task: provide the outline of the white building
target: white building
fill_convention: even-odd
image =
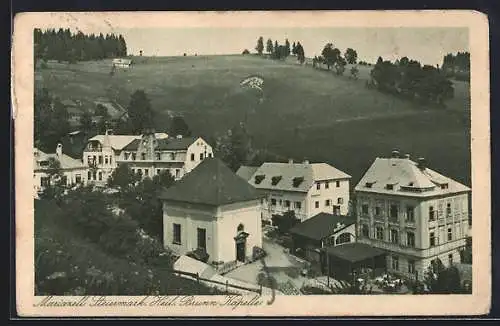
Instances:
[[[164,246],[170,248],[178,255],[183,255],[194,250],[201,249],[209,255],[208,262],[220,266],[238,261],[243,261],[252,256],[253,247],[262,247],[261,210],[260,200],[256,190],[246,182],[235,174],[217,158],[207,158],[190,173],[160,195],[163,205]]]
[[[88,179],[97,184],[104,185],[119,164],[127,164],[132,171],[146,177],[152,177],[165,170],[169,171],[175,179],[179,179],[189,172],[205,158],[213,156],[212,147],[200,137],[185,137],[179,136],[172,138],[164,133],[155,133],[151,131],[141,135],[113,135],[108,132],[104,135],[98,135],[90,139],[84,151],[83,158],[84,163],[89,166]]]
[[[290,160],[288,163],[265,163],[258,167],[243,166],[236,173],[265,195],[263,201],[263,219],[268,220],[275,214],[281,214],[292,209],[297,217],[302,221],[322,212],[331,213],[337,215],[344,215],[348,214],[349,198],[349,184],[351,176],[325,163],[310,163],[306,161],[297,164]]]
[[[116,58],[112,60],[112,64],[114,67],[125,68],[129,68],[132,64],[132,60],[130,59],[120,58]]]
[[[439,258],[445,266],[460,262],[459,250],[464,247],[469,227],[469,209],[468,204],[469,188],[428,168],[424,159],[419,159],[417,164],[408,156],[401,158],[395,150],[391,158],[376,158],[355,188],[358,236],[358,242],[362,242],[385,251],[387,268],[390,271],[421,279],[432,260]]]
[[[58,144],[55,153],[46,153],[34,147],[33,159],[34,169],[34,185],[33,189],[35,197],[49,185],[49,184],[55,180],[51,180],[51,175],[55,166],[53,162],[59,162],[59,171],[64,183],[69,186],[79,184],[85,184],[86,182],[87,167],[79,160],[71,157],[63,153],[63,149],[62,144]],[[57,176],[52,175],[52,178]]]

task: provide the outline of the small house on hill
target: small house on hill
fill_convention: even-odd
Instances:
[[[217,158],[207,158],[188,174],[160,195],[160,199],[163,203],[164,246],[171,248],[177,255],[184,255],[194,251],[204,251],[208,256],[207,262],[221,266],[239,261],[243,262],[252,256],[253,248],[262,246],[261,211],[260,198],[255,188],[234,173]]]
[[[112,63],[113,67],[122,68],[129,68],[132,64],[133,63],[131,59],[121,58],[116,58],[112,60]]]

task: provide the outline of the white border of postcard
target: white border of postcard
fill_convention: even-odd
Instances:
[[[17,14],[14,20],[12,62],[12,85],[13,114],[15,119],[16,219],[16,290],[18,314],[22,316],[197,316],[328,316],[447,315],[485,314],[489,311],[491,294],[490,190],[489,59],[489,37],[487,16],[477,11],[451,11],[317,11],[274,12],[270,11],[246,12],[134,12],[28,13]],[[471,57],[471,98],[472,172],[473,250],[473,295],[395,295],[359,296],[355,295],[311,296],[278,296],[270,306],[266,303],[271,298],[261,298],[262,304],[233,306],[227,305],[173,305],[157,306],[144,304],[136,306],[91,306],[84,304],[68,307],[41,307],[36,305],[44,298],[34,296],[34,233],[31,163],[33,140],[33,96],[34,92],[33,45],[33,28],[81,27],[109,26],[127,28],[174,27],[303,27],[464,27],[469,29],[469,41]],[[140,301],[145,297],[117,297],[121,300]],[[213,300],[217,298],[196,296],[196,301]],[[78,301],[79,297],[64,297]],[[218,302],[225,302],[224,298],[218,298]]]

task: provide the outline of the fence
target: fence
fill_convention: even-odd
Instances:
[[[188,276],[195,279],[197,282],[198,286],[200,286],[200,282],[205,282],[220,285],[225,286],[225,289],[226,293],[230,293],[229,288],[231,288],[243,290],[258,293],[260,296],[262,293],[262,285],[259,286],[259,289],[251,288],[249,288],[242,286],[232,284],[231,285],[227,279],[226,282],[221,282],[214,280],[203,278],[199,276],[199,273],[193,273],[176,270],[171,271],[175,274]]]

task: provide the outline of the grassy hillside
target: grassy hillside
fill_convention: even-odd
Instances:
[[[326,161],[351,174],[356,183],[375,157],[388,155],[394,147],[413,155],[426,157],[433,168],[470,185],[469,124],[469,84],[457,82],[455,88],[455,98],[448,103],[447,110],[418,105],[365,87],[365,80],[369,75],[370,67],[360,67],[360,80],[348,79],[349,67],[344,77],[334,76],[331,72],[316,70],[309,66],[298,66],[292,60],[281,62],[250,56],[226,56],[171,57],[136,58],[137,64],[129,70],[120,70],[110,77],[110,61],[72,64],[74,65],[50,63],[48,69],[37,71],[37,81],[62,98],[87,99],[108,96],[126,107],[131,93],[137,89],[144,89],[151,99],[154,109],[162,114],[155,127],[160,130],[167,129],[169,113],[182,113],[194,132],[201,135],[210,136],[224,131],[240,121],[247,120],[247,127],[254,138],[256,145],[296,159],[307,158],[312,161]],[[239,85],[240,79],[256,73],[264,78],[264,100],[260,104],[257,94],[243,91]]]

